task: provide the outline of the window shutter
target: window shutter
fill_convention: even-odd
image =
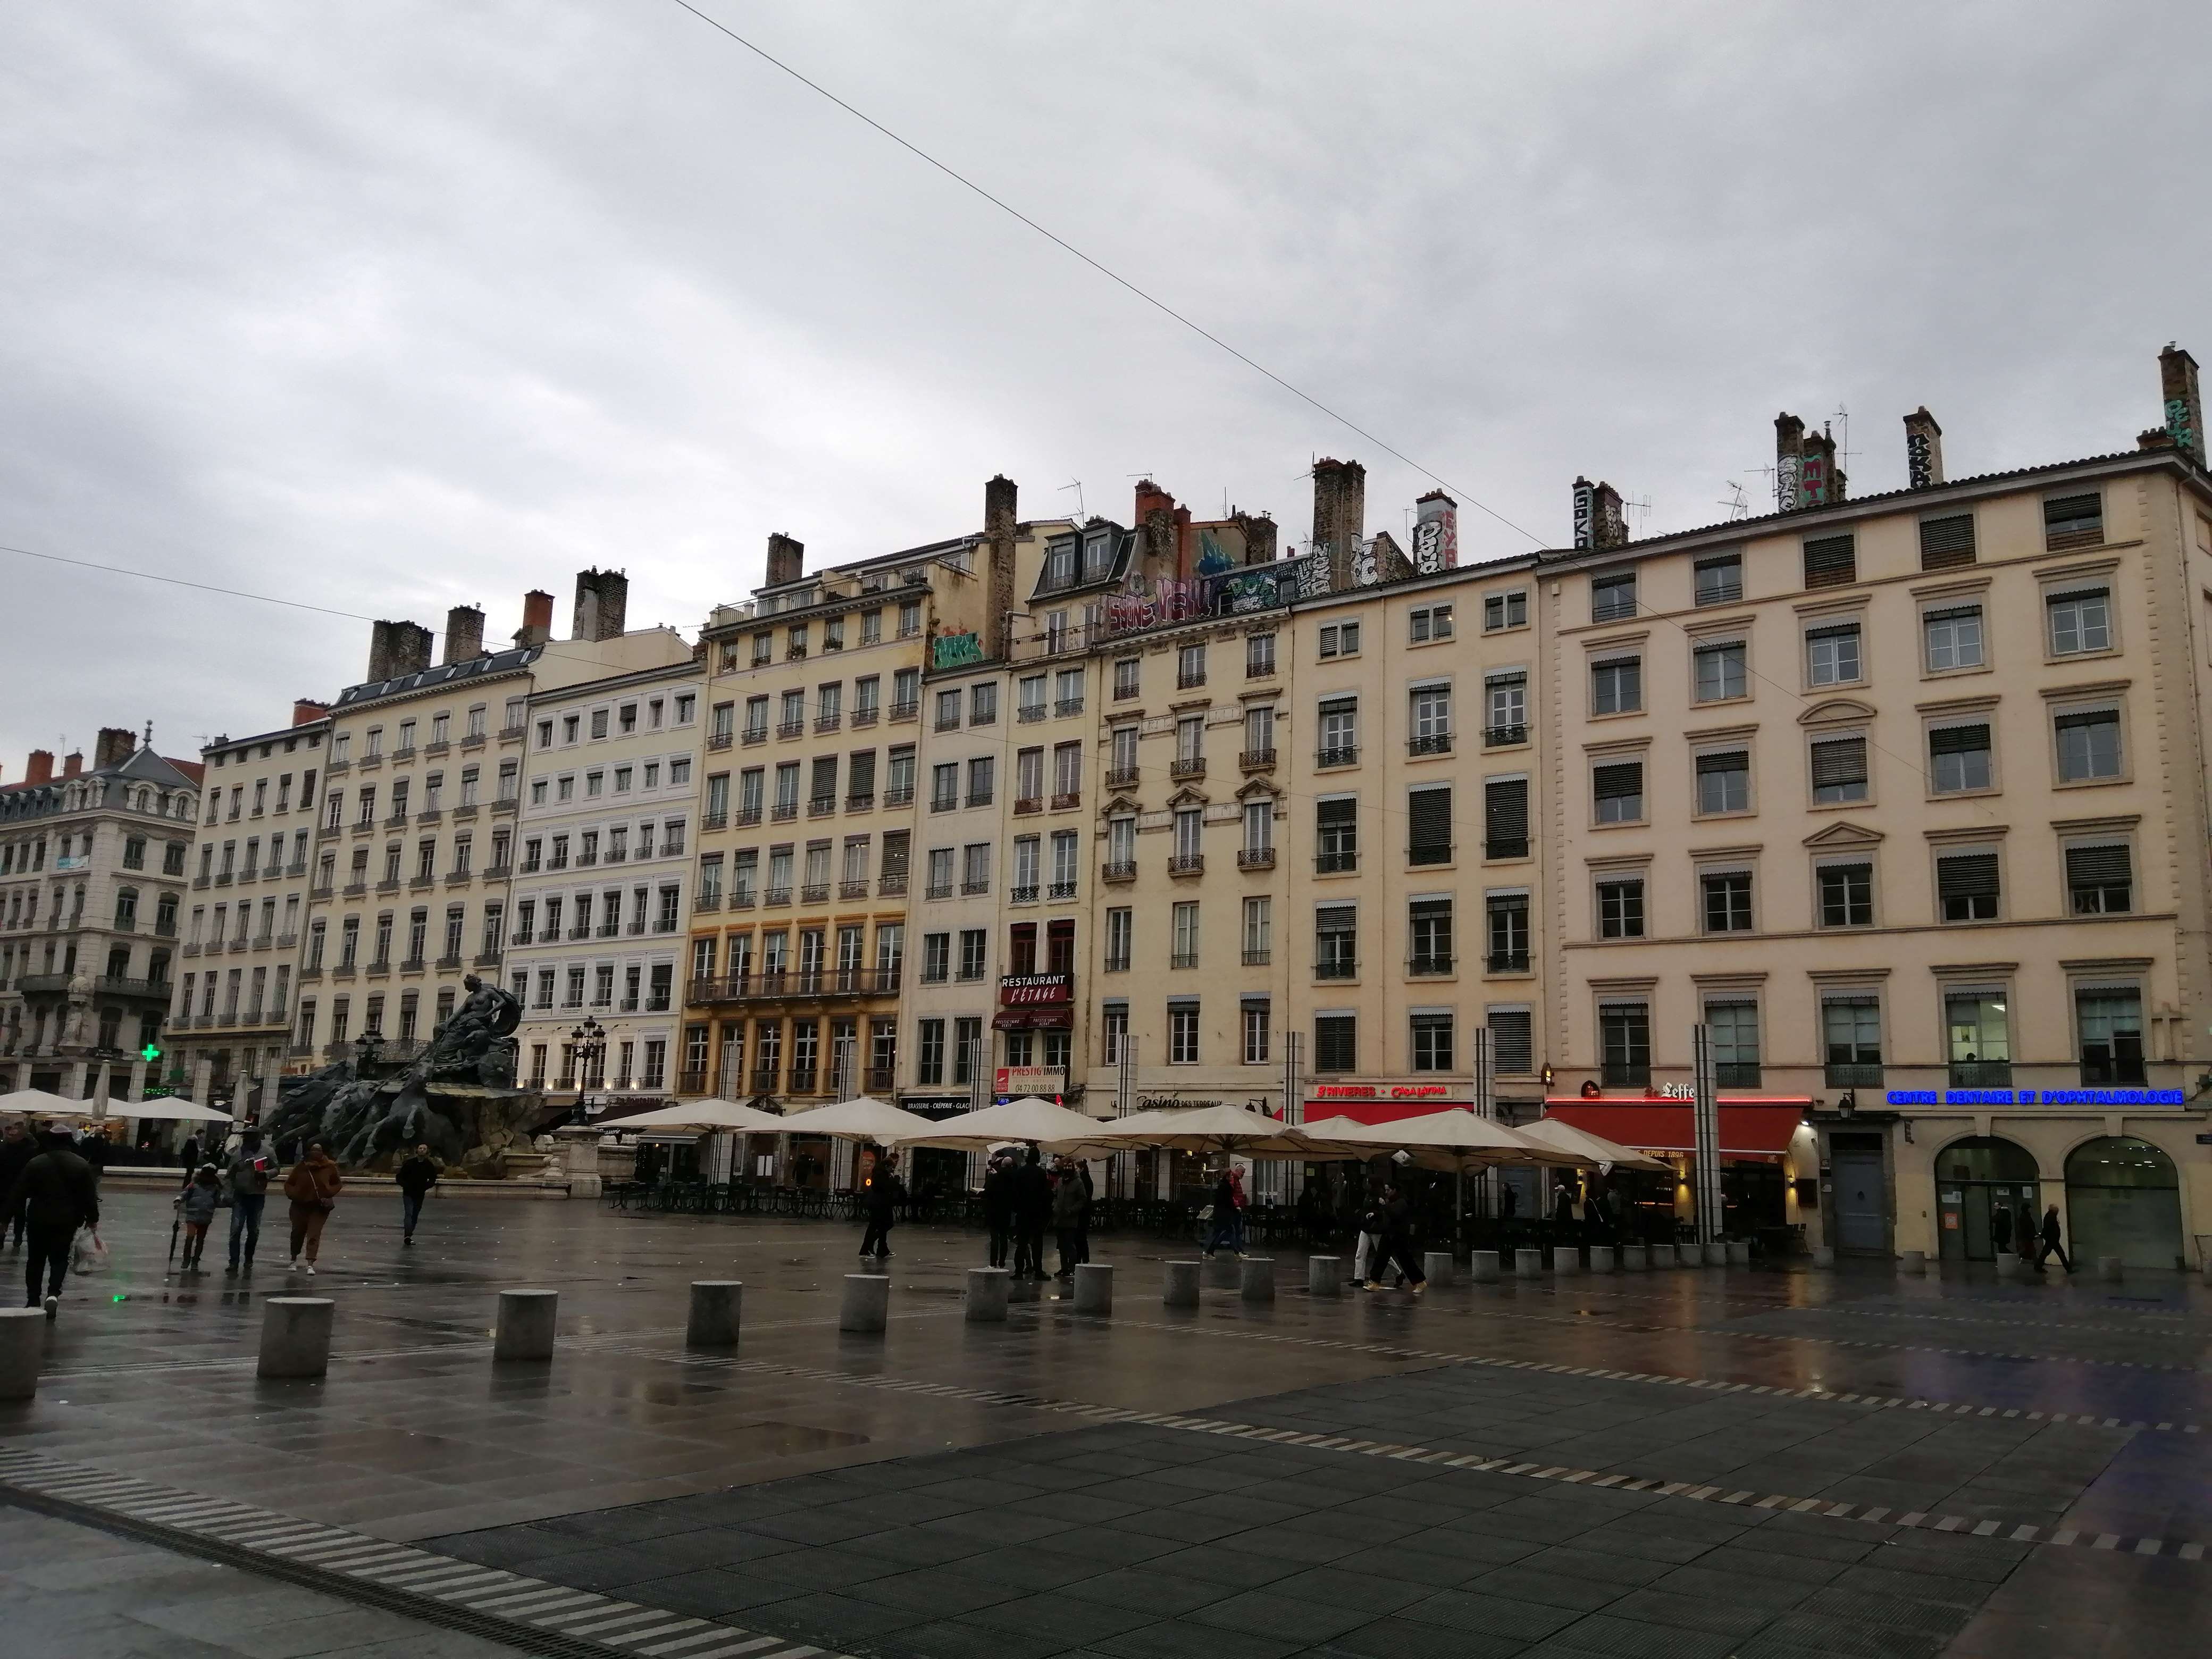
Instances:
[[[1856,580],[1855,536],[1844,535],[1806,540],[1802,548],[1804,585],[1808,589],[1846,585]]]
[[[2115,886],[2131,883],[2131,859],[2130,848],[2124,842],[2069,847],[2065,850],[2069,887]]]
[[[1495,781],[1486,785],[1485,837],[1493,856],[1503,855],[1506,847],[1515,849],[1512,856],[1525,849],[1528,834],[1528,784],[1524,779]]]
[[[1856,737],[1816,743],[1812,747],[1812,777],[1815,787],[1866,783],[1868,776],[1865,739]]]
[[[1819,873],[1823,878],[1836,876],[1848,879],[1855,877],[1870,883],[1873,866],[1868,861],[1851,861],[1820,865]]]
[[[2103,538],[2100,494],[2092,493],[2048,499],[2043,503],[2047,550],[2053,550],[2101,544]]]
[[[817,757],[812,763],[812,795],[814,799],[822,799],[835,794],[838,762],[835,757]]]
[[[1449,898],[1438,898],[1411,901],[1409,906],[1409,920],[1441,919],[1448,921],[1450,917],[1453,901]]]
[[[1957,755],[1987,751],[1990,748],[1990,727],[1985,722],[1940,727],[1931,730],[1929,738],[1931,756]]]
[[[2117,710],[2103,709],[2073,713],[2057,716],[2053,724],[2057,730],[2084,729],[2108,724],[2118,725]]]
[[[1448,855],[1452,840],[1452,790],[1448,787],[1432,787],[1413,792],[1409,797],[1409,847],[1415,854],[1425,852]]]
[[[1594,793],[1598,799],[1627,799],[1641,795],[1643,792],[1643,766],[1639,761],[1601,765],[1595,769],[1593,775]]]
[[[874,750],[855,752],[851,757],[848,769],[848,793],[856,797],[872,796],[874,791],[876,755]]]
[[[1748,751],[1739,750],[1698,756],[1696,762],[1696,771],[1700,776],[1748,770]]]
[[[1995,853],[1949,855],[1937,860],[1938,898],[1945,900],[1996,896],[1999,890],[1998,857]]]
[[[1344,798],[1326,799],[1316,803],[1316,822],[1318,826],[1324,828],[1352,824],[1356,821],[1357,799]]]
[[[1528,1010],[1492,1010],[1486,1021],[1491,1035],[1493,1073],[1503,1075],[1522,1075],[1533,1072],[1532,1015]]]
[[[1922,520],[1919,526],[1921,561],[1923,570],[1932,570],[1973,564],[1976,558],[1975,522],[1971,514]]]

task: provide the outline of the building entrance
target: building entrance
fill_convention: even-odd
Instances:
[[[2024,1222],[2031,1232],[2039,1214],[2039,1186],[2033,1157],[2016,1143],[1997,1137],[1972,1137],[1950,1144],[1936,1155],[1936,1172],[1940,1217],[1941,1259],[1947,1261],[1992,1261],[2001,1238],[2009,1250],[2018,1245]]]
[[[1830,1134],[1831,1168],[1838,1249],[1845,1255],[1886,1255],[1891,1252],[1882,1135],[1854,1130]]]
[[[2100,1255],[2118,1255],[2127,1266],[2165,1269],[2185,1268],[2178,1172],[2172,1160],[2158,1147],[2134,1137],[2107,1137],[2088,1141],[2071,1152],[2066,1164],[2069,1250],[2076,1261],[2094,1262]]]

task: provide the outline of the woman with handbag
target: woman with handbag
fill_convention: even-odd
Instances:
[[[302,1248],[306,1254],[305,1272],[315,1274],[320,1237],[342,1185],[338,1167],[320,1142],[311,1143],[306,1156],[287,1172],[283,1187],[290,1205],[290,1267],[300,1269]]]

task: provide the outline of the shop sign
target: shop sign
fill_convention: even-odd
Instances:
[[[2185,1091],[2176,1089],[2071,1089],[2042,1090],[1971,1089],[1936,1091],[1887,1091],[1885,1103],[1893,1106],[2002,1106],[2021,1105],[2102,1106],[2178,1106],[2185,1103]]]
[[[1066,1091],[1066,1074],[1065,1069],[1030,1066],[1017,1067],[1007,1066],[995,1068],[994,1092],[998,1097],[1012,1097],[1036,1096],[1048,1098],[1060,1097]]]
[[[1072,975],[1063,973],[1002,975],[1001,982],[1001,1006],[1030,1006],[1065,1005],[1072,1002]]]
[[[981,664],[984,659],[979,635],[973,631],[961,634],[937,635],[932,641],[932,667],[939,670]]]
[[[1439,1101],[1466,1100],[1471,1097],[1471,1084],[1443,1082],[1353,1083],[1318,1083],[1310,1085],[1309,1098],[1317,1101]]]

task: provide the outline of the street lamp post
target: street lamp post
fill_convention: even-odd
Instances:
[[[580,1122],[589,1116],[588,1094],[605,1056],[607,1034],[593,1016],[587,1015],[584,1022],[572,1030],[570,1036],[574,1060],[577,1067],[578,1093],[577,1113]]]

